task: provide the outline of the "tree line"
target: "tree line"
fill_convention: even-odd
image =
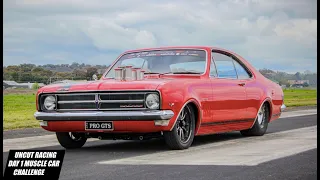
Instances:
[[[10,81],[15,81],[19,83],[26,82],[34,82],[48,84],[51,82],[58,80],[62,80],[66,79],[73,80],[91,80],[93,75],[96,74],[99,79],[108,67],[109,66],[103,65],[92,65],[73,63],[71,64],[63,64],[55,65],[49,64],[45,65],[25,64],[5,66],[3,68],[3,79]]]
[[[312,86],[316,86],[317,84],[317,73],[313,73],[309,71],[292,73],[292,74],[284,72],[279,71],[275,71],[268,69],[260,69],[259,72],[269,79],[279,83],[281,85],[287,85],[285,86],[289,87],[289,80],[309,80],[309,84],[305,86],[307,86],[311,85]]]

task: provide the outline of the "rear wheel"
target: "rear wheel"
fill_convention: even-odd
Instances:
[[[265,103],[264,103],[259,110],[254,124],[252,128],[245,130],[240,131],[241,134],[245,136],[260,136],[264,135],[267,129],[269,121],[269,117],[270,111],[268,105]]]
[[[86,143],[87,139],[84,134],[84,133],[66,132],[56,132],[56,135],[59,142],[61,146],[62,146],[67,149],[81,148],[85,143]]]
[[[186,149],[190,147],[193,141],[195,133],[195,116],[192,108],[188,105],[186,105],[180,113],[176,123],[173,128],[172,131],[164,132],[164,138],[167,145],[172,149],[179,150]]]

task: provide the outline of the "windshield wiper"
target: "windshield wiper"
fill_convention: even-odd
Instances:
[[[172,72],[161,73],[153,72],[146,72],[143,74],[157,74],[161,75],[168,74],[172,74]]]
[[[184,71],[178,71],[176,72],[168,72],[164,73],[150,72],[146,72],[143,74],[157,74],[161,75],[168,74],[202,74],[198,72]]]

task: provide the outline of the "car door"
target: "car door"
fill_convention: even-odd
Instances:
[[[246,112],[244,115],[243,119],[247,120],[251,120],[255,118],[257,110],[256,109],[260,104],[261,96],[259,87],[257,87],[255,83],[255,79],[252,77],[252,73],[249,70],[239,59],[235,58],[233,60],[237,73],[238,79],[242,82],[246,92],[246,100],[244,104],[246,105]]]
[[[212,111],[212,123],[218,123],[226,121],[235,121],[244,119],[246,116],[247,105],[246,102],[246,93],[245,80],[241,79],[238,79],[236,68],[234,62],[234,60],[231,55],[223,51],[213,51],[212,54],[213,62],[211,63],[213,68],[212,69],[216,68],[216,76],[210,75],[212,85],[213,99],[211,103]]]

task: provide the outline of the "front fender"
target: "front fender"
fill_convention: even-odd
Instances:
[[[190,84],[185,83],[177,85],[173,85],[172,83],[167,83],[169,84],[161,85],[158,89],[161,94],[161,109],[166,110],[171,110],[174,112],[174,116],[171,118],[168,126],[168,130],[172,130],[176,122],[178,117],[182,110],[188,103],[192,103],[196,106],[198,113],[198,117],[195,117],[200,120],[202,116],[200,96],[199,93],[198,95],[196,89],[192,88],[192,85]],[[200,123],[200,121],[197,121],[196,128],[196,133]]]

